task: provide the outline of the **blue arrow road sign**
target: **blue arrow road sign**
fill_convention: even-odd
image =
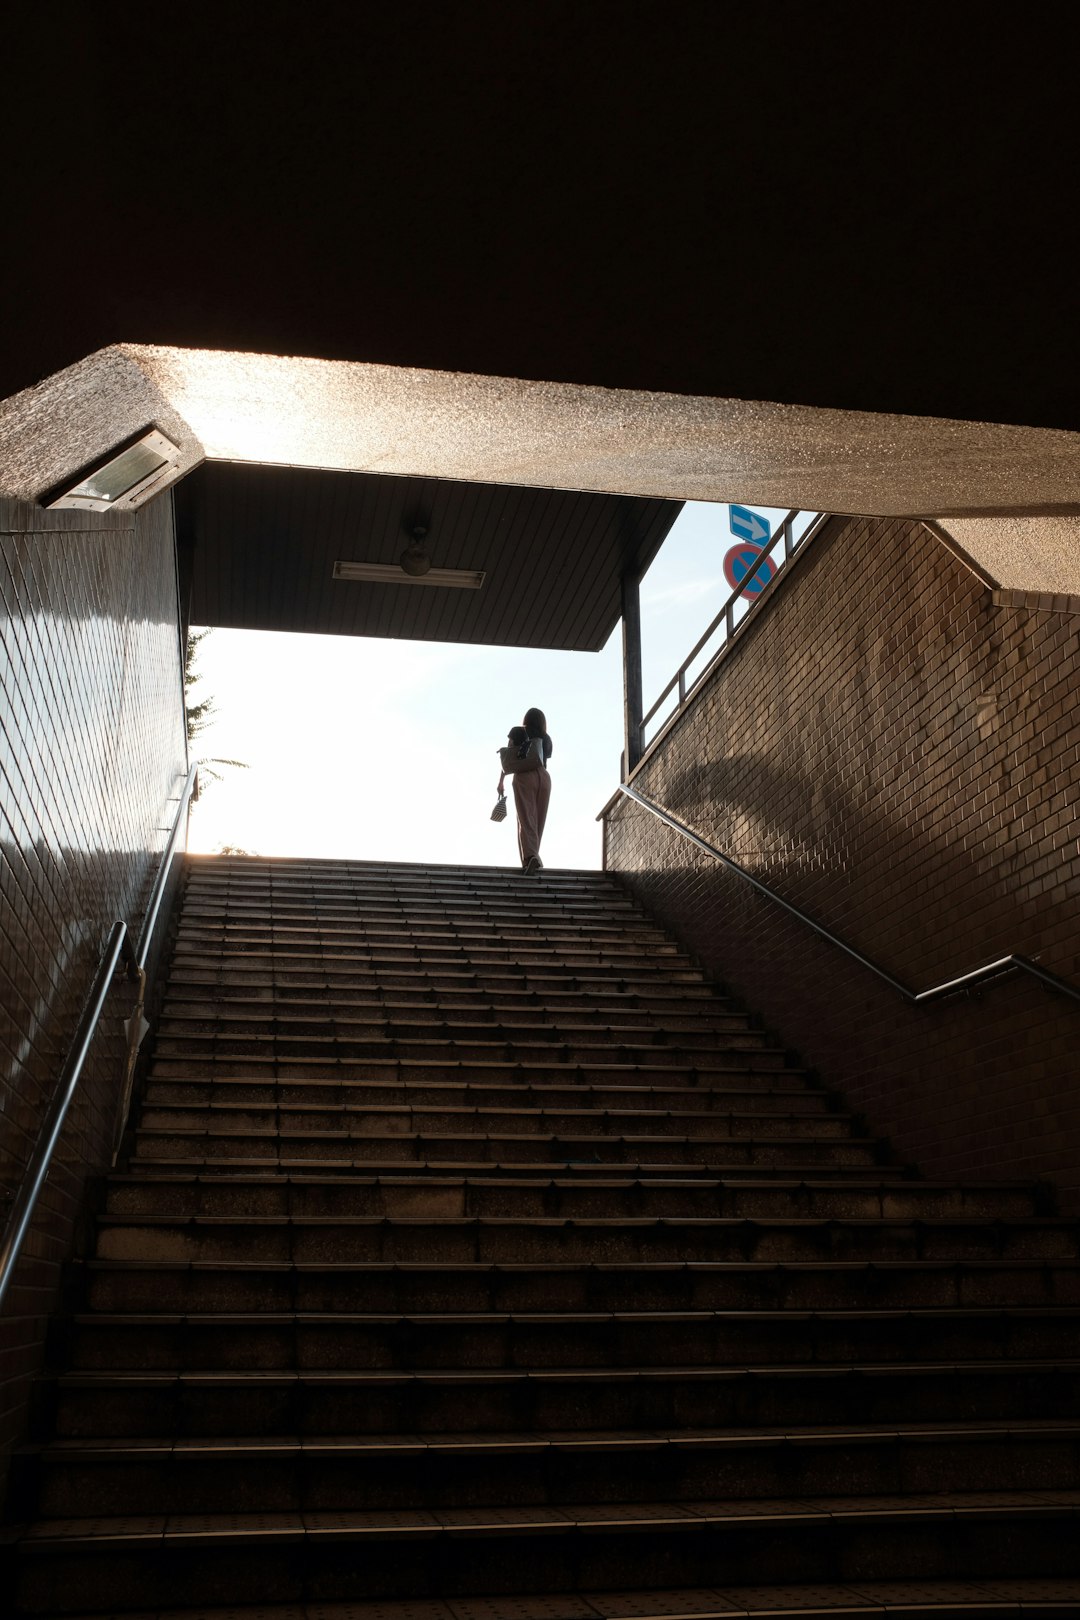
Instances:
[[[737,537],[761,545],[766,544],[771,536],[771,525],[769,521],[750,509],[740,505],[733,504],[729,507],[731,532]]]

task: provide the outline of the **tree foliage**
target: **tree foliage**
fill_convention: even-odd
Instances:
[[[209,626],[193,633],[189,631],[185,645],[184,664],[184,686],[187,732],[189,747],[197,737],[211,726],[217,714],[217,700],[212,694],[194,701],[195,689],[203,679],[196,667],[199,649],[213,631]],[[229,758],[215,757],[204,757],[197,760],[199,767],[199,796],[211,782],[223,780],[222,773],[214,767],[222,766],[243,769],[251,768],[247,762]],[[238,849],[234,853],[249,853]]]
[[[189,631],[185,645],[184,668],[184,687],[187,724],[187,736],[189,744],[212,723],[217,707],[216,699],[211,695],[194,702],[194,690],[202,678],[196,670],[198,650],[211,633],[209,627],[193,633]]]

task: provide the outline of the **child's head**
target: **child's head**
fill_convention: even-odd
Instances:
[[[510,728],[508,735],[508,740],[510,745],[519,747],[527,743],[528,739],[528,733],[524,726],[519,725]]]

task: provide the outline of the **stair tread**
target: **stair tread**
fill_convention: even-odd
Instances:
[[[1080,1357],[1068,1358],[922,1362],[819,1363],[775,1365],[698,1365],[651,1367],[594,1367],[445,1369],[441,1368],[281,1369],[79,1369],[52,1375],[61,1387],[155,1387],[176,1383],[246,1387],[251,1385],[346,1384],[381,1386],[389,1383],[490,1384],[581,1381],[597,1383],[609,1380],[667,1382],[684,1380],[728,1382],[750,1378],[880,1379],[897,1377],[928,1378],[941,1376],[1002,1378],[1007,1375],[1034,1375],[1045,1377],[1057,1372],[1080,1374]]]
[[[74,1313],[72,1320],[79,1325],[93,1327],[116,1325],[152,1327],[180,1323],[220,1325],[231,1324],[270,1326],[294,1322],[322,1324],[351,1323],[373,1326],[405,1322],[432,1324],[501,1325],[507,1322],[596,1324],[602,1322],[680,1323],[706,1320],[779,1322],[849,1320],[880,1321],[958,1319],[1049,1319],[1080,1320],[1080,1306],[1050,1305],[981,1305],[865,1307],[778,1307],[770,1309],[737,1309],[695,1308],[652,1310],[525,1310],[365,1312],[349,1311],[191,1311]]]
[[[512,1069],[516,1072],[574,1072],[578,1069],[594,1069],[602,1074],[656,1074],[661,1077],[684,1071],[726,1075],[730,1070],[729,1064],[710,1061],[720,1055],[703,1051],[684,1063],[597,1063],[590,1058],[587,1063],[543,1063],[530,1058],[515,1058],[512,1063],[500,1058],[459,1058],[445,1061],[437,1058],[401,1058],[402,1063],[411,1063],[416,1069],[433,1068],[465,1068],[483,1075],[488,1069]],[[785,1058],[785,1049],[756,1038],[753,1047],[730,1048],[728,1056],[746,1055],[750,1058]],[[222,1053],[220,1061],[242,1065],[247,1053]],[[329,1058],[311,1058],[311,1063],[331,1064],[338,1060]],[[642,1049],[648,1051],[671,1049],[647,1047]],[[382,1058],[383,1063],[393,1063],[393,1058]],[[784,1069],[763,1072],[788,1072]],[[597,1046],[597,1051],[608,1050]]]
[[[988,1577],[978,1581],[939,1579],[756,1585],[752,1587],[720,1583],[710,1588],[648,1589],[625,1592],[553,1592],[499,1600],[490,1596],[363,1600],[259,1605],[250,1620],[509,1620],[642,1620],[722,1620],[788,1620],[799,1612],[830,1620],[896,1616],[900,1620],[930,1615],[946,1620],[985,1616],[1016,1620],[1031,1612],[1055,1620],[1073,1620],[1080,1604],[1080,1580],[1037,1577],[1022,1579]],[[244,1620],[245,1609],[201,1607],[204,1620]],[[160,1609],[137,1620],[188,1620],[190,1610]],[[89,1616],[73,1615],[69,1620],[89,1620]]]
[[[676,1097],[696,1097],[700,1103],[711,1097],[799,1097],[825,1103],[832,1101],[824,1092],[812,1089],[795,1069],[748,1069],[744,1080],[740,1069],[718,1069],[713,1073],[733,1077],[727,1081],[712,1081],[707,1085],[668,1084],[628,1085],[616,1083],[584,1085],[568,1076],[560,1081],[529,1081],[528,1087],[506,1085],[496,1088],[515,1095],[544,1095],[548,1092],[575,1092],[579,1095],[603,1097],[610,1092],[643,1097],[672,1094]],[[425,1077],[416,1081],[394,1081],[407,1092],[448,1092],[468,1094],[474,1090],[485,1092],[494,1089],[497,1082]],[[331,1083],[360,1091],[382,1089],[387,1083],[345,1073]],[[223,1086],[254,1084],[246,1074],[215,1074],[210,1084]],[[325,1077],[297,1074],[286,1081],[273,1081],[269,1084],[308,1085],[326,1085]],[[177,1074],[168,1079],[169,1085],[207,1085],[207,1080],[200,1076],[187,1077]],[[768,1084],[772,1073],[782,1077],[783,1084]]]
[[[219,1271],[298,1272],[339,1272],[347,1274],[426,1273],[467,1276],[477,1274],[517,1275],[598,1273],[627,1274],[631,1277],[673,1273],[737,1275],[785,1273],[814,1274],[876,1273],[995,1272],[1001,1271],[1078,1273],[1080,1261],[1036,1258],[886,1259],[669,1260],[569,1261],[480,1260],[470,1261],[404,1260],[364,1261],[361,1267],[353,1260],[242,1260],[101,1258],[96,1256],[82,1263],[88,1271],[130,1271],[143,1268],[154,1272]]]
[[[290,986],[271,975],[263,987],[222,982],[219,975],[204,979],[192,979],[188,968],[178,977],[172,977],[164,993],[164,1005],[205,1002],[210,995],[215,1006],[373,1007],[383,1010],[439,1010],[444,996],[450,999],[447,1011],[565,1011],[564,1003],[583,1004],[600,1011],[646,1010],[642,1004],[657,1001],[682,1007],[678,1017],[695,1018],[715,1015],[736,1002],[706,981],[675,986],[655,981],[632,991],[609,985],[599,992],[571,984],[526,991],[513,988],[489,988],[483,998],[463,1003],[461,997],[479,997],[476,988],[454,986],[420,992],[373,985],[364,989],[339,987],[331,998],[328,986]],[[506,997],[518,997],[518,1002],[504,1003]]]
[[[337,1103],[275,1101],[268,1103],[245,1102],[225,1099],[220,1101],[192,1102],[147,1101],[142,1112],[233,1112],[285,1116],[302,1113],[363,1117],[449,1115],[474,1118],[480,1115],[527,1117],[546,1121],[549,1115],[595,1120],[707,1119],[717,1121],[727,1118],[744,1120],[842,1124],[851,1127],[851,1116],[839,1111],[822,1116],[756,1111],[749,1109],[674,1109],[610,1106],[599,1108],[563,1106],[531,1107],[519,1104],[391,1103],[387,1102]]]
[[[771,1178],[746,1179],[735,1176],[689,1176],[683,1172],[669,1179],[658,1176],[628,1176],[620,1165],[618,1176],[600,1176],[598,1166],[588,1165],[588,1175],[575,1178],[566,1174],[519,1176],[492,1173],[418,1174],[352,1176],[349,1186],[379,1186],[386,1181],[390,1186],[592,1187],[615,1191],[624,1187],[703,1187],[707,1189],[774,1189],[781,1192],[849,1191],[847,1181],[823,1181],[819,1183]],[[197,1170],[111,1170],[107,1177],[108,1186],[236,1186],[336,1186],[338,1178],[308,1171],[257,1171],[249,1176],[210,1176]],[[890,1182],[880,1178],[864,1187],[873,1191],[924,1193],[931,1198],[943,1191],[981,1191],[977,1189],[957,1189],[954,1183],[942,1183],[935,1187],[925,1181],[908,1181],[900,1173]],[[1014,1184],[1018,1191],[1031,1191],[1023,1181]],[[1000,1188],[991,1183],[991,1192]]]
[[[801,1135],[733,1138],[704,1136],[680,1136],[674,1133],[653,1135],[647,1132],[584,1133],[578,1138],[571,1130],[560,1130],[547,1137],[542,1134],[504,1131],[479,1131],[458,1135],[444,1131],[427,1130],[408,1133],[410,1137],[431,1141],[523,1141],[532,1143],[550,1140],[569,1141],[654,1141],[660,1144],[691,1143],[695,1145],[727,1143],[808,1146],[808,1140]],[[137,1134],[150,1138],[162,1135],[186,1135],[203,1136],[211,1134],[223,1137],[300,1140],[320,1137],[349,1138],[351,1133],[326,1129],[318,1131],[278,1131],[231,1128],[218,1125],[213,1132],[179,1126],[140,1126]],[[850,1141],[846,1138],[822,1139],[814,1145],[873,1148],[873,1139],[858,1137]]]
[[[757,1228],[770,1229],[863,1229],[897,1231],[915,1227],[927,1231],[975,1227],[984,1231],[988,1223],[977,1216],[859,1217],[786,1215],[782,1216],[662,1215],[535,1215],[522,1216],[475,1214],[437,1216],[398,1214],[323,1215],[290,1213],[253,1215],[114,1212],[98,1216],[99,1225],[186,1225],[216,1227],[257,1227],[304,1226],[337,1228],[342,1226],[431,1225],[441,1227],[498,1226],[559,1229],[567,1226],[630,1229],[675,1225],[724,1230]],[[1009,1218],[993,1225],[1023,1231],[1075,1231],[1075,1222],[1065,1218],[1035,1216]]]
[[[1080,1513],[1080,1490],[1030,1491],[942,1492],[905,1496],[801,1497],[711,1501],[525,1507],[509,1506],[421,1510],[199,1514],[154,1514],[117,1519],[91,1517],[39,1521],[25,1530],[23,1541],[42,1550],[62,1544],[117,1542],[124,1544],[173,1537],[199,1542],[215,1538],[301,1538],[322,1533],[342,1536],[467,1534],[490,1526],[523,1532],[555,1526],[566,1531],[597,1529],[604,1526],[629,1531],[671,1524],[706,1526],[758,1519],[774,1524],[794,1518],[820,1520],[835,1518],[945,1520],[983,1516],[1012,1517],[1028,1513],[1070,1519]]]
[[[360,1160],[344,1158],[326,1160],[235,1158],[204,1159],[186,1155],[159,1159],[141,1155],[132,1161],[142,1169],[158,1165],[198,1164],[198,1174],[214,1181],[226,1172],[235,1178],[272,1175],[274,1166],[281,1175],[314,1174],[316,1168],[324,1178],[332,1171],[368,1171],[378,1166],[379,1174],[395,1180],[395,1169],[408,1176],[421,1167],[431,1175],[456,1177],[471,1170],[482,1170],[512,1183],[524,1172],[550,1171],[570,1175],[576,1169],[592,1177],[607,1168],[621,1172],[632,1167],[646,1174],[676,1170],[685,1175],[699,1168],[703,1176],[720,1176],[734,1184],[746,1184],[747,1176],[738,1177],[732,1173],[747,1168],[742,1165],[715,1165],[704,1161],[640,1164],[635,1161],[564,1160],[536,1161],[441,1160],[435,1159]],[[825,1181],[824,1167],[831,1177],[841,1173],[852,1186],[876,1185],[877,1165],[791,1165],[801,1179],[820,1171]],[[658,1145],[670,1144],[675,1138],[660,1138]],[[384,1139],[389,1148],[397,1139],[390,1137]],[[803,1180],[799,1184],[813,1186],[817,1182]],[[897,1185],[911,1185],[901,1178]],[[760,1165],[753,1166],[756,1173],[760,1173]]]
[[[678,1165],[675,1176],[660,1176],[649,1169],[639,1176],[627,1173],[627,1165],[609,1166],[619,1174],[601,1175],[602,1165],[583,1166],[583,1174],[572,1176],[561,1166],[554,1166],[555,1174],[507,1174],[501,1166],[479,1166],[475,1173],[458,1168],[445,1174],[417,1173],[415,1163],[411,1163],[406,1174],[371,1173],[350,1178],[350,1186],[396,1186],[436,1187],[455,1186],[516,1187],[601,1187],[611,1192],[632,1187],[696,1187],[710,1191],[771,1191],[799,1195],[808,1192],[852,1192],[852,1183],[844,1178],[803,1181],[766,1176],[751,1178],[729,1174],[687,1174],[692,1166]],[[315,1171],[254,1171],[250,1174],[210,1174],[200,1170],[153,1170],[147,1166],[138,1170],[112,1171],[107,1177],[107,1186],[267,1186],[335,1186],[341,1178]],[[988,1192],[1030,1194],[1028,1183],[957,1184],[907,1180],[898,1172],[893,1179],[877,1178],[859,1183],[860,1191],[928,1199],[941,1196],[980,1197]]]
[[[309,1172],[259,1172],[251,1176],[207,1177],[202,1171],[113,1171],[106,1177],[109,1184],[155,1184],[162,1181],[188,1184],[208,1179],[214,1184],[230,1179],[240,1186],[256,1181],[273,1187],[289,1181],[297,1184],[332,1183],[336,1178]],[[943,1191],[967,1194],[1015,1191],[1033,1193],[1033,1183],[1018,1181],[956,1183],[952,1181],[913,1180],[898,1169],[892,1176],[877,1168],[874,1181],[863,1185],[886,1190],[933,1196]],[[741,1180],[718,1176],[703,1178],[686,1176],[685,1167],[679,1167],[679,1174],[656,1182],[641,1183],[621,1167],[618,1179],[596,1178],[596,1185],[605,1187],[647,1185],[743,1187]],[[491,1173],[493,1167],[484,1165],[478,1175],[459,1174],[449,1177],[415,1174],[389,1178],[393,1184],[444,1185],[449,1181],[501,1184]],[[759,1177],[754,1184],[761,1189],[777,1188],[791,1191],[818,1190],[831,1187],[847,1189],[847,1180],[805,1182],[793,1177]],[[551,1177],[532,1175],[523,1179],[521,1185],[549,1187],[553,1185],[578,1187],[590,1184],[564,1174]],[[356,1178],[357,1183],[377,1184],[382,1178],[378,1173]],[[595,1176],[597,1166],[588,1166],[589,1174]]]
[[[42,1447],[24,1449],[53,1460],[125,1457],[170,1454],[187,1457],[247,1454],[257,1457],[301,1451],[336,1455],[394,1453],[403,1449],[484,1453],[494,1448],[509,1452],[554,1449],[584,1451],[761,1446],[836,1443],[880,1444],[948,1438],[974,1444],[990,1439],[1057,1436],[1070,1440],[1080,1436],[1080,1420],[1052,1419],[964,1422],[779,1426],[604,1430],[459,1432],[378,1434],[225,1436],[59,1438]]]

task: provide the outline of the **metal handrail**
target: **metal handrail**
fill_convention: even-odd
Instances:
[[[198,798],[197,783],[200,766],[198,762],[191,765],[180,794],[177,811],[170,836],[162,855],[154,885],[149,899],[142,929],[140,933],[136,956],[137,965],[140,970],[144,969],[162,901],[167,884],[170,863],[180,832],[182,818],[192,796]]]
[[[145,965],[181,823],[197,779],[197,764],[188,771],[171,834],[162,856],[137,947],[125,922],[118,919],[111,929],[104,954],[99,962],[51,1103],[7,1219],[0,1245],[0,1304],[1,1308],[38,1198],[48,1176],[53,1154],[78,1083],[114,976],[121,960],[126,963],[127,976],[140,985],[133,1025],[141,1018],[145,987]],[[130,1062],[126,1079],[125,1105],[130,1094]]]
[[[617,791],[637,803],[697,847],[714,858],[800,922],[885,982],[910,1005],[924,1005],[948,995],[971,989],[977,984],[1013,971],[1024,971],[1047,986],[1080,1002],[1080,988],[1044,969],[1028,958],[1014,953],[985,964],[966,973],[925,990],[916,992],[777,893],[773,889],[661,807],[655,804],[627,783],[621,783]]]
[[[116,1164],[130,1108],[138,1050],[142,1039],[146,986],[145,969],[162,901],[167,885],[173,853],[179,836],[184,813],[193,795],[197,799],[199,765],[198,761],[190,766],[180,797],[170,836],[162,855],[147,907],[135,957],[135,962],[139,987],[137,1000],[128,1024],[128,1051],[120,1102],[114,1128],[112,1163]]]
[[[38,1197],[47,1177],[53,1153],[74,1094],[114,975],[121,958],[127,961],[129,975],[135,976],[135,955],[127,925],[118,920],[113,926],[105,953],[98,967],[53,1099],[11,1210],[0,1246],[0,1306],[3,1301]]]
[[[641,733],[674,690],[678,688],[678,704],[666,724],[678,715],[713,668],[713,658],[688,689],[686,683],[687,671],[722,622],[726,622],[726,637],[716,656],[729,645],[736,632],[734,613],[737,602],[749,592],[759,573],[771,559],[771,554],[779,542],[783,541],[785,563],[817,533],[831,514],[817,513],[802,534],[795,538],[792,525],[802,513],[801,509],[791,509],[787,513],[754,565],[734,589],[715,617],[641,721]],[[773,575],[764,582],[758,600],[762,596]]]

